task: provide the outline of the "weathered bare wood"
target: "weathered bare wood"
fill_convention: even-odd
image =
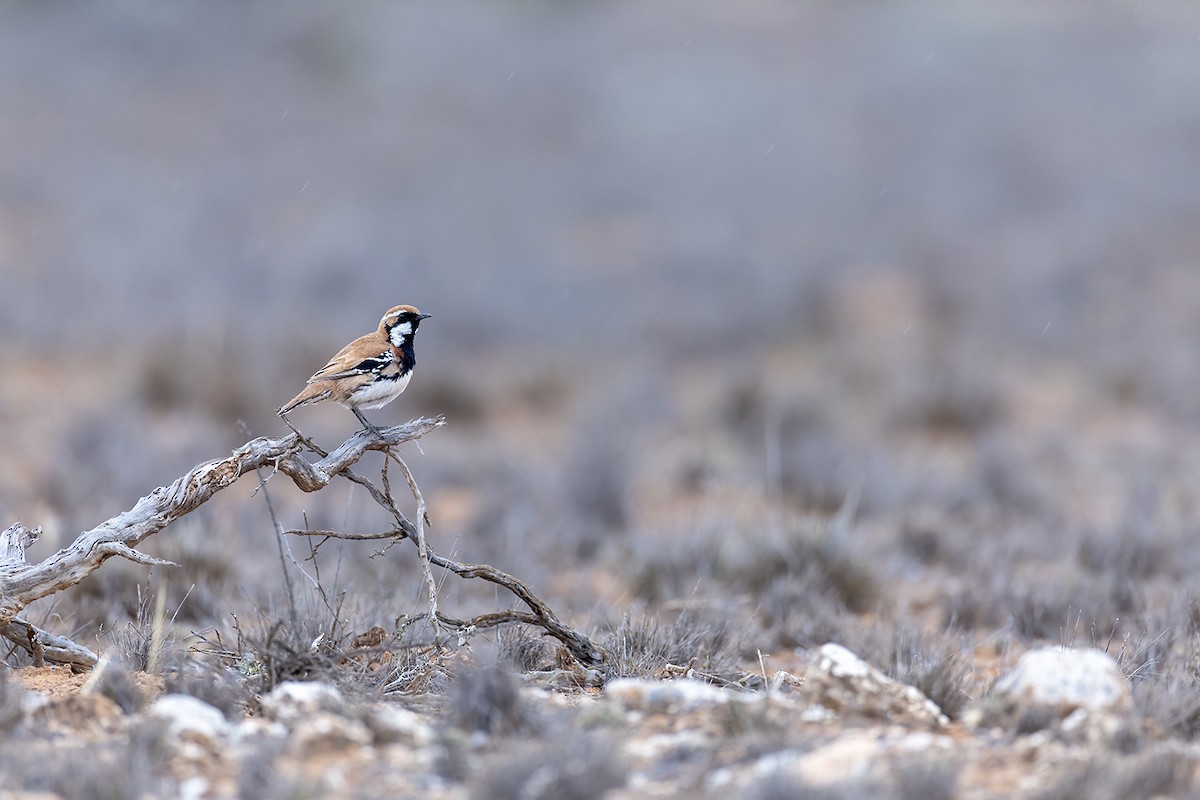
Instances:
[[[43,659],[52,664],[71,666],[74,671],[90,670],[98,661],[98,656],[87,648],[68,639],[45,631],[20,618],[16,618],[6,624],[0,626],[0,636],[20,646],[32,655],[36,655],[36,649],[40,648]]]
[[[25,549],[41,536],[41,526],[31,529],[27,529],[19,522],[10,526],[0,534],[0,565],[11,564],[17,565],[26,563]]]
[[[110,557],[121,556],[146,564],[157,561],[133,549],[145,539],[190,512],[248,472],[264,466],[285,473],[305,493],[319,490],[371,450],[382,450],[419,437],[445,424],[445,418],[440,416],[434,419],[425,418],[377,431],[362,430],[315,464],[299,455],[303,445],[296,433],[277,438],[261,437],[250,441],[225,458],[202,463],[169,485],[158,488],[139,500],[132,508],[79,535],[74,542],[35,565],[12,561],[0,562],[0,626],[11,621],[29,603],[77,584]]]
[[[79,535],[73,543],[32,566],[25,561],[24,549],[38,534],[14,524],[0,538],[0,634],[46,660],[86,668],[96,664],[96,656],[73,642],[36,629],[15,616],[32,601],[73,586],[114,555],[145,565],[173,565],[136,550],[138,544],[196,508],[247,473],[267,468],[286,475],[304,492],[314,492],[328,485],[338,475],[366,487],[372,498],[393,515],[397,528],[381,534],[353,534],[330,531],[289,531],[285,533],[349,539],[408,539],[418,548],[431,592],[431,621],[461,630],[478,629],[513,623],[536,625],[561,642],[580,663],[591,666],[604,662],[605,652],[586,636],[562,623],[554,613],[522,580],[488,565],[460,563],[437,554],[424,540],[422,527],[409,521],[392,502],[384,470],[384,491],[350,469],[369,450],[381,451],[418,438],[446,423],[440,415],[377,431],[361,430],[328,455],[297,431],[280,438],[259,437],[248,442],[227,457],[202,463],[169,485],[158,488],[138,501],[132,508]],[[436,606],[436,588],[427,564],[440,566],[463,578],[485,580],[510,590],[530,611],[500,611],[463,621],[441,613]],[[399,463],[418,503],[417,515],[424,524],[425,502],[407,467],[390,451],[388,455]],[[307,448],[324,456],[312,463],[300,454]]]
[[[406,463],[399,456],[392,454],[392,458],[400,467],[417,502],[415,530],[417,547],[422,570],[427,585],[430,618],[435,624],[440,622],[437,585],[430,567],[429,549],[426,540],[424,526],[427,518],[426,505],[422,494]]]

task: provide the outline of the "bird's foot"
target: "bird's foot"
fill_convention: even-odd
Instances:
[[[352,407],[351,409],[365,429],[367,431],[373,435],[378,436],[382,436],[382,431],[374,425],[356,408]]]

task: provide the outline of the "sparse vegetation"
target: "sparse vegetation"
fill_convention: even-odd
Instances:
[[[1199,421],[1196,116],[1194,7],[1176,0],[1083,9],[1085,4],[816,3],[663,4],[364,4],[353,11],[267,0],[256,4],[159,4],[134,14],[107,4],[16,2],[1,15],[0,70],[7,147],[0,149],[0,520],[44,528],[28,559],[35,564],[205,459],[226,457],[250,438],[288,435],[273,411],[322,358],[396,302],[415,302],[433,314],[411,387],[372,421],[447,414],[436,440],[397,446],[425,495],[442,627],[430,626],[430,586],[409,540],[365,537],[404,527],[387,506],[413,503],[395,461],[385,486],[380,452],[365,453],[352,480],[301,493],[274,456],[195,510],[138,547],[178,568],[110,559],[76,585],[24,607],[24,621],[97,651],[98,673],[54,666],[39,635],[0,638],[0,793],[77,797],[429,798],[720,797],[1143,797],[1195,795],[1200,719]],[[975,730],[972,711],[1026,650],[1041,646],[1105,650],[1129,683],[1133,706],[1116,723],[1034,706]],[[834,641],[938,705],[951,727],[815,708],[804,689],[815,652]],[[346,705],[272,720],[262,699],[292,682],[336,688]],[[314,407],[291,419],[326,448],[352,434],[350,415]],[[168,694],[197,716],[159,719],[151,709]],[[626,707],[607,694],[618,679],[636,696]],[[603,648],[590,658],[571,632]]]

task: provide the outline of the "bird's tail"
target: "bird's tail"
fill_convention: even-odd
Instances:
[[[294,409],[298,407],[312,403],[320,402],[328,398],[332,391],[327,387],[321,387],[314,384],[310,384],[298,395],[277,410],[277,414],[281,416],[285,415]]]

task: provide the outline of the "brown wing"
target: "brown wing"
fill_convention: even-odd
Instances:
[[[366,378],[354,379],[358,376],[368,376],[381,370],[394,360],[394,352],[387,341],[377,333],[372,333],[355,340],[341,350],[320,370],[308,379],[306,387],[294,398],[278,410],[281,415],[299,406],[331,400],[340,402],[351,395]]]
[[[394,359],[394,352],[389,343],[380,343],[378,334],[370,334],[355,340],[341,350],[321,369],[308,379],[307,383],[335,380],[379,371]]]

